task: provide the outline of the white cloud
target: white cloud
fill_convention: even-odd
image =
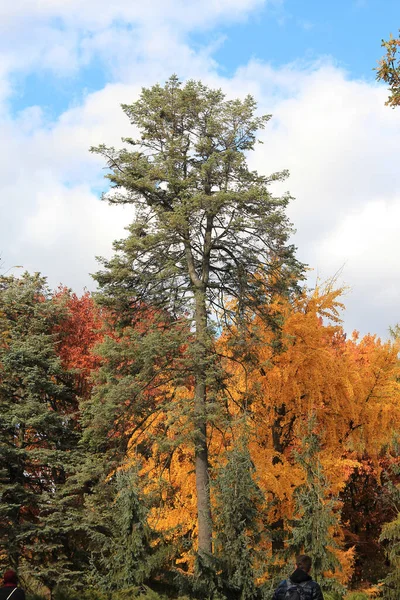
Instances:
[[[371,199],[358,209],[351,207],[342,221],[328,233],[326,237],[316,244],[316,256],[326,272],[333,272],[340,264],[344,264],[344,277],[351,286],[352,290],[347,299],[348,312],[347,321],[348,325],[356,329],[378,331],[383,335],[388,325],[394,325],[400,321],[399,303],[400,299],[400,187],[398,183],[396,196],[380,198],[379,190],[371,191]],[[378,173],[375,179],[377,184]]]
[[[118,144],[127,121],[119,107],[120,100],[129,100],[139,91],[128,86],[114,85],[87,97],[83,105],[69,110],[51,125],[43,121],[43,115],[38,107],[27,108],[14,121],[10,119],[0,122],[5,143],[0,150],[0,212],[2,216],[0,224],[0,253],[6,268],[16,264],[33,271],[39,270],[48,276],[52,287],[61,281],[67,285],[80,289],[84,286],[94,287],[88,274],[96,270],[95,255],[110,255],[112,240],[125,235],[124,228],[132,219],[130,208],[112,207],[100,201],[98,192],[93,187],[104,187],[102,163],[97,157],[89,154],[88,148],[105,140]]]
[[[37,191],[35,199],[35,210],[31,215],[25,218],[14,242],[14,252],[15,262],[23,263],[24,267],[31,271],[36,271],[39,263],[42,272],[47,275],[53,287],[60,283],[71,285],[79,291],[85,287],[95,288],[88,274],[100,269],[94,256],[106,256],[110,254],[110,239],[125,236],[124,228],[133,218],[132,207],[117,207],[111,212],[107,204],[100,201],[91,191],[87,185],[79,185],[68,188],[51,179],[47,173],[43,177],[42,187]],[[33,256],[25,254],[28,248],[34,248]]]
[[[152,2],[143,2],[139,0],[115,0],[111,3],[106,0],[88,0],[83,3],[79,0],[36,0],[33,4],[32,0],[18,0],[14,3],[9,2],[0,4],[0,20],[6,28],[18,22],[42,21],[46,19],[57,19],[69,25],[78,26],[92,29],[105,27],[118,20],[128,23],[136,22],[149,24],[168,21],[186,29],[214,25],[222,19],[232,21],[245,17],[249,12],[263,5],[265,0],[152,0]]]
[[[51,71],[53,75],[62,76],[74,74],[79,68],[88,64],[94,57],[101,58],[117,77],[121,76],[121,69],[125,70],[137,63],[154,59],[161,60],[167,55],[177,57],[182,53],[187,55],[187,59],[196,61],[197,57],[186,44],[187,35],[195,30],[211,28],[221,23],[225,25],[246,18],[249,13],[268,4],[280,4],[283,0],[153,0],[146,2],[139,0],[87,0],[83,2],[79,0],[17,0],[13,2],[0,2],[0,76],[2,69],[2,63],[6,63],[8,74],[17,71],[28,73],[33,69],[37,71]]]
[[[248,80],[258,82],[262,106],[272,111],[274,115],[270,130],[265,132],[264,143],[254,159],[254,165],[260,170],[280,170],[287,167],[292,175],[286,185],[296,197],[288,212],[297,229],[295,240],[299,248],[299,257],[315,269],[311,282],[317,275],[328,278],[342,269],[340,280],[352,289],[346,299],[347,308],[345,321],[347,329],[371,330],[385,336],[389,325],[399,322],[400,288],[400,176],[398,156],[400,133],[400,112],[392,111],[384,106],[387,93],[381,86],[360,81],[348,81],[344,72],[328,63],[322,63],[316,68],[302,70],[295,66],[275,72],[268,67],[253,64],[240,72],[236,85],[242,89]]]

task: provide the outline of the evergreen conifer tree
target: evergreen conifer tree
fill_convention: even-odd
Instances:
[[[149,496],[144,497],[141,488],[143,484],[140,480],[137,465],[117,471],[111,479],[99,483],[86,503],[86,508],[89,512],[86,524],[90,542],[92,571],[89,581],[105,590],[118,590],[127,589],[147,583],[160,573],[166,554],[165,549],[160,540],[154,533],[148,523],[148,512],[151,505]]]
[[[228,453],[226,464],[218,470],[215,483],[216,506],[215,511],[215,555],[220,575],[228,595],[245,600],[249,600],[257,597],[259,592],[255,584],[257,563],[259,565],[264,561],[259,548],[261,536],[260,526],[264,500],[263,494],[254,480],[254,467],[248,449],[246,439],[241,439]]]
[[[31,570],[51,589],[60,578],[68,561],[68,552],[62,532],[62,524],[52,528],[47,518],[55,509],[55,499],[73,467],[75,448],[79,438],[75,414],[77,407],[77,400],[70,385],[71,379],[64,370],[56,351],[55,327],[63,317],[62,307],[53,303],[44,279],[37,275],[24,274],[21,278],[1,277],[0,282],[0,488],[1,501],[0,512],[1,554],[5,564],[17,568],[24,559],[29,561]]]
[[[284,293],[293,287],[302,275],[302,267],[294,257],[294,248],[288,242],[291,230],[285,211],[290,196],[275,197],[270,190],[270,183],[286,179],[286,171],[267,177],[249,169],[246,162],[246,153],[254,149],[258,130],[264,127],[269,117],[256,117],[256,103],[250,95],[243,100],[226,100],[221,90],[212,90],[199,82],[189,81],[184,85],[173,75],[165,85],[142,90],[140,98],[131,105],[124,105],[123,110],[139,132],[138,140],[127,138],[121,151],[101,145],[93,150],[105,158],[110,169],[109,178],[113,189],[104,197],[111,203],[132,204],[135,208],[135,219],[128,229],[129,237],[114,244],[116,252],[112,260],[103,260],[103,270],[95,275],[101,289],[101,300],[121,315],[134,305],[168,312],[172,319],[186,318],[191,323],[186,345],[187,368],[193,381],[193,398],[191,406],[195,463],[199,552],[208,555],[212,552],[212,526],[207,429],[214,399],[216,376],[215,330],[212,326],[221,316],[227,325],[234,321],[244,325],[256,310],[269,319],[268,306],[272,295],[277,291]]]
[[[399,597],[400,581],[400,486],[389,481],[388,486],[390,494],[390,500],[391,504],[394,509],[396,514],[394,519],[383,526],[379,541],[385,545],[386,551],[386,555],[390,565],[389,572],[383,581],[383,591],[382,595],[385,600],[394,600]],[[392,465],[392,472],[397,477],[400,473],[400,468],[396,465]]]
[[[400,511],[394,520],[384,525],[382,531],[379,541],[386,544],[386,553],[390,566],[390,570],[383,582],[383,590],[382,597],[386,600],[397,600],[399,596],[400,576]]]
[[[340,514],[337,509],[338,500],[330,495],[330,486],[323,469],[320,458],[321,445],[319,436],[316,432],[316,421],[312,416],[309,421],[307,433],[301,441],[301,447],[295,454],[296,463],[304,470],[305,481],[294,490],[296,516],[293,520],[292,525],[291,535],[288,541],[288,552],[294,555],[305,553],[312,557],[314,579],[327,589],[335,589],[339,590],[340,586],[334,579],[327,578],[324,574],[334,571],[341,565],[333,551],[337,546],[335,535],[339,528],[340,522]]]

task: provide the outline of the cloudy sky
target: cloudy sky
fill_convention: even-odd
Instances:
[[[174,72],[182,78],[199,78],[210,85],[223,88],[230,98],[251,92],[259,102],[260,111],[275,116],[263,134],[264,143],[250,159],[254,167],[265,174],[287,167],[292,175],[285,185],[295,198],[289,212],[297,231],[295,238],[299,258],[311,266],[310,285],[339,273],[339,282],[347,284],[345,330],[377,333],[386,338],[388,327],[400,321],[400,112],[384,106],[387,90],[375,82],[374,66],[382,53],[380,40],[400,28],[400,9],[398,0],[188,0],[0,0],[0,241],[1,271],[12,272],[15,265],[44,273],[53,287],[61,282],[80,292],[85,287],[95,289],[89,273],[96,270],[95,255],[110,255],[112,240],[121,237],[132,216],[131,208],[110,207],[99,200],[104,172],[101,160],[88,153],[88,148],[101,142],[118,145],[122,135],[129,135],[129,125],[118,105],[136,100],[141,87],[163,81]]]

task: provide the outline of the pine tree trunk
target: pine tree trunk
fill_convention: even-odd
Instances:
[[[200,554],[212,553],[212,525],[209,480],[209,473],[206,422],[206,349],[207,327],[207,317],[204,292],[197,292],[195,302],[196,343],[197,349],[195,371],[196,375],[194,404],[195,418],[195,466],[198,521],[198,550]]]

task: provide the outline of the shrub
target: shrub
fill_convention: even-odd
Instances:
[[[54,600],[107,600],[107,595],[97,588],[93,587],[86,587],[81,590],[68,589],[61,586],[55,589],[54,596]]]
[[[36,593],[27,593],[26,596],[26,600],[47,600],[46,596]]]
[[[342,598],[342,596],[338,593],[333,591],[323,592],[324,598],[324,600],[341,600]]]
[[[116,591],[111,594],[111,600],[164,600],[165,597],[159,594],[146,586],[142,585],[143,586],[134,586]]]
[[[355,591],[347,594],[344,598],[344,600],[370,600],[368,595],[364,592],[359,591]]]

